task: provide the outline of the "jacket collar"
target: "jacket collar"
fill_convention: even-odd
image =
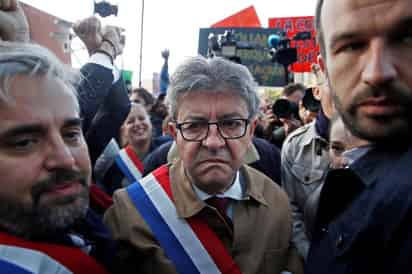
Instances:
[[[316,142],[316,140],[323,141],[327,143],[327,141],[325,140],[317,133],[316,128],[315,121],[313,121],[307,125],[306,124],[307,128],[308,126],[307,133],[302,135],[301,145],[304,146],[310,145],[312,142]]]
[[[389,149],[385,147],[379,146],[373,146],[368,152],[353,163],[350,167],[362,180],[363,183],[368,187],[373,186],[375,182],[381,178],[387,177],[390,172],[398,165],[400,160],[409,157],[411,160],[412,151],[412,147],[404,148]]]
[[[185,174],[183,164],[181,160],[177,160],[171,165],[169,169],[170,182],[174,200],[178,216],[184,218],[188,218],[195,215],[200,212],[203,208],[207,206],[205,202],[200,199],[196,194],[190,182]],[[268,205],[263,195],[263,189],[264,187],[263,178],[257,178],[253,177],[253,184],[251,183],[253,175],[249,172],[250,167],[245,166],[240,167],[240,180],[243,185],[246,186],[245,197],[247,199],[253,199],[262,204]]]
[[[246,187],[246,197],[248,197],[266,206],[268,206],[268,204],[264,197],[264,177],[261,176],[257,177],[250,171],[254,169],[245,165],[241,167],[240,172],[241,176],[240,177]]]

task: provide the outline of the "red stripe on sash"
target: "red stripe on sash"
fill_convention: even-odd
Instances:
[[[239,268],[225,247],[215,233],[207,224],[201,217],[196,215],[191,217],[186,219],[186,220],[194,232],[217,266],[223,274],[242,274]],[[169,197],[173,202],[173,196],[170,183],[168,167],[165,165],[155,170],[152,174],[158,181]]]
[[[142,163],[135,152],[133,148],[130,145],[125,148],[125,151],[134,164],[141,173],[143,174],[144,170],[144,167]]]
[[[0,244],[13,246],[25,248],[42,252],[46,254],[58,262],[66,267],[74,273],[79,274],[108,274],[109,272],[100,264],[92,257],[83,252],[80,248],[70,247],[61,245],[39,242],[30,241],[20,238],[14,236],[8,233],[0,232]]]

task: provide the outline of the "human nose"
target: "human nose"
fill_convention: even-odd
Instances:
[[[396,67],[394,61],[394,57],[384,41],[372,41],[370,47],[370,54],[366,58],[366,63],[362,75],[363,81],[371,86],[375,86],[392,80],[396,77],[397,73]]]
[[[45,167],[50,170],[55,169],[73,169],[75,164],[75,160],[71,149],[61,136],[54,136],[47,147],[45,163]]]
[[[225,145],[225,140],[221,135],[218,129],[218,128],[217,124],[209,124],[209,126],[208,133],[206,137],[203,141],[203,145],[209,148],[219,148]]]

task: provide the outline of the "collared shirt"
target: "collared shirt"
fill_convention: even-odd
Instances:
[[[353,163],[349,169],[341,171],[339,176],[329,177],[325,182],[324,189],[318,211],[318,224],[316,228],[316,238],[312,243],[308,262],[305,268],[305,273],[407,273],[406,269],[412,269],[410,257],[412,250],[412,243],[410,232],[412,228],[411,215],[412,202],[410,198],[412,169],[410,167],[412,160],[412,147],[391,147],[387,144],[380,146],[376,144],[364,155]],[[363,258],[358,258],[361,253]]]
[[[347,165],[349,166],[366,154],[373,148],[373,145],[364,145],[366,146],[357,147],[343,152],[342,155],[346,160],[347,158],[348,163]]]
[[[221,198],[228,198],[232,200],[236,200],[238,201],[245,200],[246,198],[244,194],[244,187],[241,182],[240,177],[240,173],[241,172],[237,171],[234,183],[230,186],[231,187],[224,192],[225,193],[215,195],[211,195],[201,190],[194,184],[192,184],[192,186],[196,194],[201,200],[205,201],[210,198],[214,196]],[[230,202],[227,209],[227,214],[231,220],[233,216],[233,201],[230,201]]]
[[[115,65],[111,63],[110,58],[106,55],[102,53],[97,52],[90,56],[89,64],[90,63],[100,65],[112,71],[113,75],[113,83],[117,82],[120,78],[120,72],[118,68]]]

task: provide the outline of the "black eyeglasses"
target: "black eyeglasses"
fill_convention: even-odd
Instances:
[[[237,118],[235,119],[228,119],[220,120],[216,122],[201,121],[193,121],[178,123],[176,121],[176,128],[180,131],[182,136],[184,140],[189,141],[195,141],[200,142],[207,138],[210,126],[211,125],[216,125],[219,133],[224,139],[237,139],[243,137],[246,133],[246,131],[249,121],[248,119]]]

